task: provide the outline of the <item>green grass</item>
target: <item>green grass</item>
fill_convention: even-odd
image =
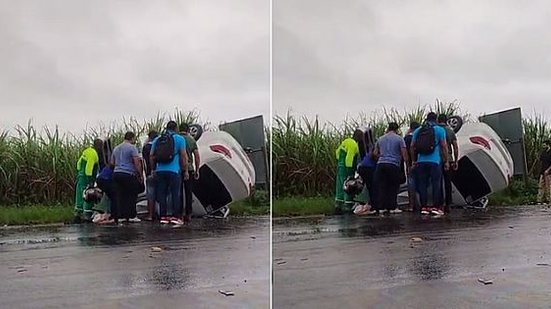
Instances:
[[[230,216],[254,216],[269,215],[270,211],[270,209],[269,205],[262,205],[258,206],[252,205],[249,203],[241,201],[236,203],[231,206]]]
[[[330,197],[287,197],[283,198],[274,199],[273,204],[273,217],[298,216],[321,215],[330,215],[334,213],[334,199]]]
[[[494,206],[507,206],[522,205],[535,204],[537,201],[538,183],[534,179],[530,178],[527,184],[522,180],[516,180],[512,182],[510,186],[506,189],[491,195],[489,198],[489,205]]]
[[[25,225],[40,224],[63,223],[71,222],[73,218],[73,212],[74,208],[71,206],[64,206],[60,205],[56,206],[51,206],[36,205],[32,206],[6,206],[0,207],[0,225]]]

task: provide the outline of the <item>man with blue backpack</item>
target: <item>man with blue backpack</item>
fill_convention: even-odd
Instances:
[[[440,216],[444,215],[444,208],[442,204],[443,200],[441,196],[442,178],[443,170],[449,170],[448,151],[448,147],[446,139],[447,135],[445,129],[437,124],[437,116],[433,111],[427,115],[426,122],[420,127],[414,131],[411,146],[411,151],[412,165],[415,170],[416,184],[420,199],[421,214],[426,215],[431,214],[436,216]],[[429,184],[432,188],[432,208],[428,204],[428,188]]]
[[[183,208],[181,186],[182,179],[189,179],[188,168],[187,166],[188,158],[186,150],[186,139],[177,133],[177,123],[171,120],[167,125],[166,130],[154,140],[151,149],[150,163],[152,168],[151,173],[156,180],[156,195],[160,208],[160,224],[168,224],[183,225]],[[167,217],[168,205],[167,196],[171,194],[172,217]]]

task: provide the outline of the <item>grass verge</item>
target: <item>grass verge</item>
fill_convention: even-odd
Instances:
[[[274,199],[273,204],[273,217],[298,216],[321,215],[330,215],[334,213],[334,200],[330,197],[287,197],[283,198]]]
[[[4,206],[0,207],[0,225],[27,225],[40,224],[63,223],[71,222],[73,218],[73,213],[74,207],[62,205],[55,206],[33,205],[35,206]]]
[[[269,215],[270,211],[269,205],[252,205],[249,203],[241,201],[234,204],[230,206],[231,210],[230,212],[230,216],[234,215],[237,216],[254,216]]]
[[[9,225],[33,225],[59,223],[69,223],[72,221],[74,214],[74,210],[73,206],[58,205],[56,206],[32,205],[34,206],[0,206],[0,226]],[[270,211],[269,204],[254,204],[247,200],[236,203],[232,205],[230,215],[241,216],[252,216],[269,215]]]

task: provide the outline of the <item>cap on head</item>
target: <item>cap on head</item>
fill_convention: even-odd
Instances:
[[[167,130],[176,131],[178,128],[178,126],[176,122],[174,121],[169,121],[167,124],[166,128]]]
[[[431,112],[427,114],[427,116],[426,120],[430,122],[436,122],[437,120],[437,114],[433,112]]]

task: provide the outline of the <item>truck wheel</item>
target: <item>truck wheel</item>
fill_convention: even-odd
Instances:
[[[201,125],[197,124],[193,124],[189,126],[190,134],[196,141],[199,140],[203,133],[203,129]]]
[[[449,118],[447,124],[452,128],[455,133],[459,132],[459,131],[463,125],[463,119],[459,116],[453,116]]]

